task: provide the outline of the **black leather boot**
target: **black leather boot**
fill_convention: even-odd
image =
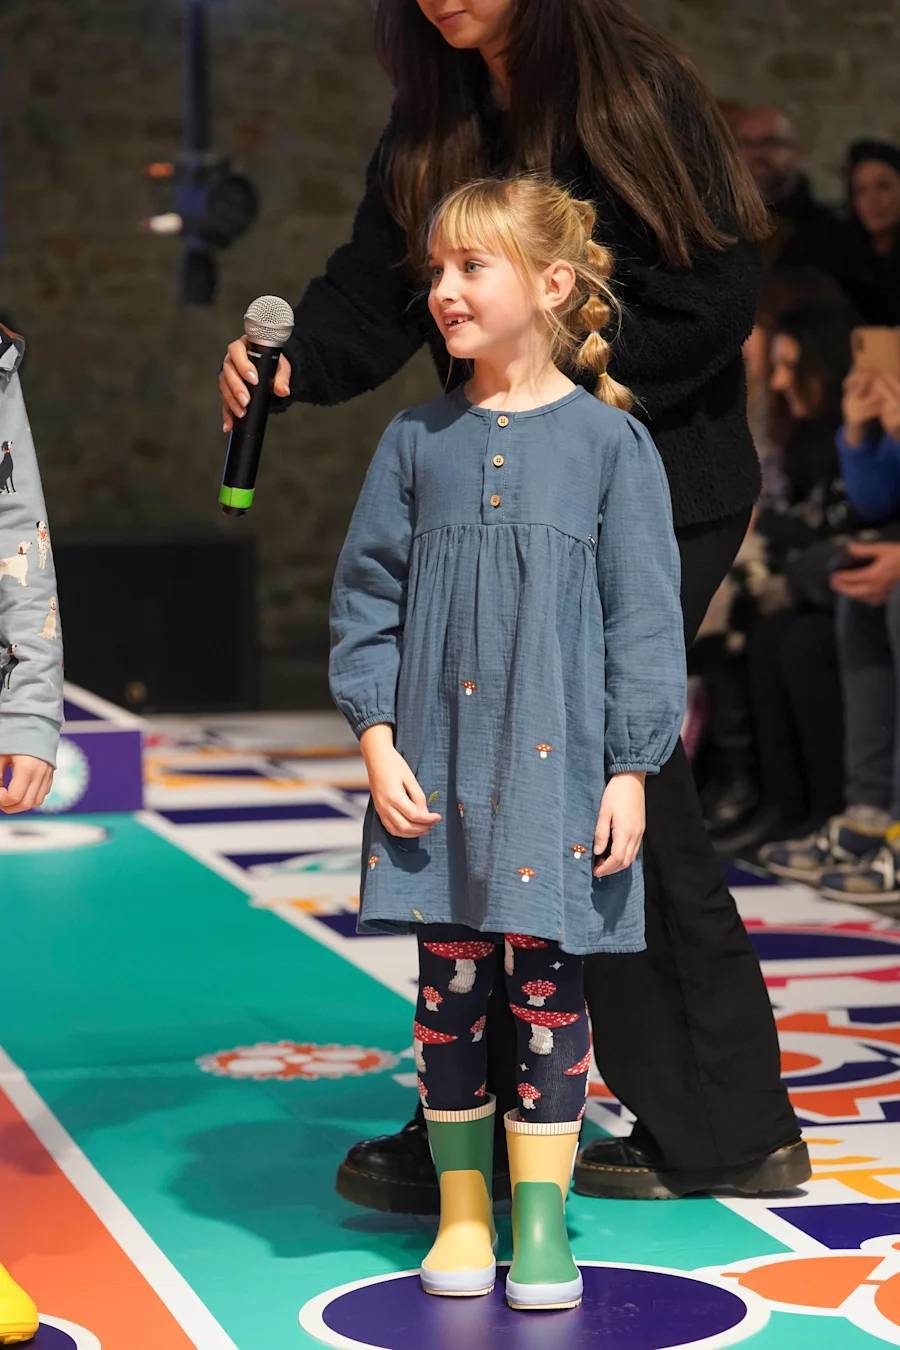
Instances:
[[[794,1189],[810,1179],[812,1173],[806,1144],[800,1139],[787,1144],[762,1157],[737,1166],[675,1171],[666,1169],[661,1159],[642,1145],[626,1138],[601,1138],[593,1141],[578,1154],[574,1171],[574,1190],[579,1194],[596,1198],[639,1199],[671,1199],[688,1195],[723,1191],[755,1196],[777,1193]]]
[[[414,1118],[397,1133],[363,1140],[352,1147],[337,1171],[336,1189],[343,1198],[359,1206],[396,1214],[437,1215],[440,1211],[440,1195],[435,1171],[429,1148],[426,1126],[420,1105]],[[510,1200],[510,1188],[508,1164],[502,1117],[498,1112],[501,1128],[495,1134],[493,1193],[495,1201]]]

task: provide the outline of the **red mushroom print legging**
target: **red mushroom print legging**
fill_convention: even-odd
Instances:
[[[486,1045],[484,1034],[488,1003],[502,959],[510,1008],[517,1021],[517,1081],[522,1117],[539,1124],[575,1121],[583,1116],[591,1054],[589,1019],[585,1007],[582,958],[562,951],[556,942],[520,934],[490,935],[456,925],[426,925],[418,927],[419,987],[414,1034],[420,1096],[426,1106],[439,1110],[467,1110],[482,1104],[485,1096]]]

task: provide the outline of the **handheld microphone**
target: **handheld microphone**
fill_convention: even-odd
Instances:
[[[269,408],[271,387],[282,347],[294,330],[294,312],[285,300],[272,296],[261,296],[250,305],[244,317],[248,359],[254,363],[258,378],[257,384],[248,386],[250,399],[243,417],[234,419],[233,429],[228,440],[224,470],[219,495],[219,503],[224,514],[234,516],[243,515],[252,505],[258,468]]]

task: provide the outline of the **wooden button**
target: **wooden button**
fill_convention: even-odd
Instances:
[[[491,506],[495,508],[499,506],[501,502],[501,498],[499,494],[495,494],[491,496],[490,501]]]
[[[503,455],[498,454],[493,457],[492,463],[497,467],[501,467],[505,463],[505,459]]]
[[[509,424],[509,419],[504,415],[500,415],[497,420],[497,426],[504,428]]]

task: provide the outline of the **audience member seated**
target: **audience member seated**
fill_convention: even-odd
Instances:
[[[837,596],[836,614],[839,664],[844,691],[845,721],[846,808],[811,837],[762,848],[759,859],[774,873],[816,885],[830,898],[867,904],[893,903],[900,899],[900,540],[900,377],[851,372],[844,386],[843,421],[837,440],[846,491],[860,517],[878,526],[877,537],[848,542],[830,579]]]
[[[727,819],[709,821],[721,852],[743,851],[812,823],[818,825],[838,809],[844,793],[840,750],[842,709],[834,631],[833,602],[827,567],[834,548],[831,539],[854,529],[858,523],[845,497],[834,436],[841,420],[841,389],[850,364],[850,335],[857,318],[843,300],[808,301],[778,319],[774,336],[771,387],[790,419],[779,428],[783,491],[756,513],[754,525],[731,576],[733,595],[724,647],[730,656],[730,687],[723,695],[721,667],[710,686],[711,701],[727,697],[732,726],[742,696],[749,710],[759,777],[760,808],[734,830]]]
[[[866,325],[900,326],[900,147],[873,140],[859,140],[850,147],[847,173],[849,218],[842,283]]]
[[[830,276],[843,276],[842,258],[846,248],[843,226],[833,211],[815,199],[809,180],[802,170],[803,158],[795,128],[786,113],[775,107],[761,107],[746,110],[736,118],[736,139],[760,191],[772,211],[774,228],[771,237],[761,245],[764,264],[768,271],[795,268],[816,268]]]

